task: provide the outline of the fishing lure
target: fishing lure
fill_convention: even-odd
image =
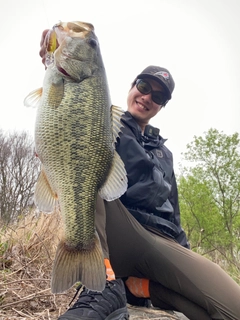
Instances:
[[[47,68],[51,67],[53,65],[54,59],[54,53],[57,47],[57,35],[54,29],[50,30],[49,30],[46,36],[46,44],[47,42],[46,51],[46,57],[45,64]]]

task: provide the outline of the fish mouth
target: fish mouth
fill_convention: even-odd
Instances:
[[[61,65],[62,64],[57,63],[57,60],[56,62],[56,67],[59,72],[65,76],[74,80],[76,79],[66,71]],[[76,58],[68,54],[64,54],[62,51],[62,55],[63,55],[65,59],[77,60],[81,60],[80,59],[76,59]]]
[[[66,70],[61,67],[57,66],[58,71],[64,75],[70,78],[72,78],[66,71]]]
[[[70,80],[74,82],[80,83],[81,82],[86,78],[87,78],[87,76],[85,77],[81,77],[81,78],[77,76],[75,77],[71,75],[63,68],[59,66],[56,66],[57,70],[65,77]]]
[[[74,76],[71,71],[68,71],[71,73],[69,74],[64,67],[66,61],[71,60],[75,60],[75,62],[77,61],[81,63],[84,63],[85,61],[85,59],[80,59],[82,58],[77,57],[73,54],[68,52],[69,53],[63,52],[63,49],[61,52],[57,51],[56,50],[55,61],[55,65],[57,69],[60,73],[68,78],[69,78],[76,81],[77,80],[79,80],[78,76]],[[59,54],[62,56],[62,59],[60,59],[64,61],[60,62],[59,62],[57,58]]]
[[[85,22],[74,21],[72,22],[58,22],[60,23],[54,25],[52,29],[56,32],[59,44],[60,43],[61,43],[64,38],[68,35],[72,37],[78,37],[84,39],[90,32],[94,32],[94,27],[92,24]]]

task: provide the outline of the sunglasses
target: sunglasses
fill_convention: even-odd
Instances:
[[[166,96],[163,92],[159,91],[153,91],[151,86],[147,81],[140,79],[139,78],[136,82],[136,87],[140,93],[141,93],[145,95],[151,93],[151,95],[152,101],[159,105],[165,106],[168,101],[167,97]]]

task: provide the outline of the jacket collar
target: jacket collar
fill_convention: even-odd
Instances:
[[[130,128],[136,137],[138,141],[138,142],[142,144],[144,141],[144,145],[148,145],[150,147],[159,147],[157,146],[162,145],[168,140],[161,137],[163,136],[159,135],[157,139],[149,139],[146,137],[142,136],[142,132],[140,127],[135,120],[131,113],[127,111],[125,111],[125,113],[122,118],[122,120],[124,124],[126,123],[129,128],[130,126]]]
[[[124,115],[122,117],[122,122],[128,126],[134,134],[139,142],[141,142],[141,138],[142,134],[141,133],[141,129],[139,125],[137,123],[133,117],[130,113],[131,112],[126,111]]]

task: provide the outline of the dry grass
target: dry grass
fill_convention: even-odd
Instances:
[[[33,214],[25,218],[16,226],[4,227],[0,228],[0,320],[15,319],[57,319],[59,315],[65,311],[75,292],[74,288],[61,295],[55,295],[51,293],[50,286],[50,277],[56,248],[62,228],[59,214],[57,212],[52,214],[43,214],[42,212],[38,218]]]

